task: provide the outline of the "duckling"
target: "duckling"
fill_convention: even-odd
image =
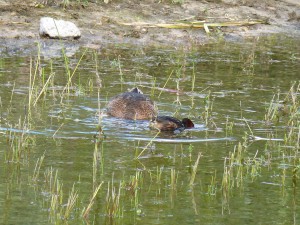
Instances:
[[[156,116],[157,114],[157,109],[155,105],[151,100],[150,98],[143,94],[141,90],[137,88],[134,88],[128,92],[125,92],[118,95],[112,98],[109,102],[107,106],[107,114],[111,116],[126,119],[137,120],[141,120],[150,119]]]
[[[186,118],[182,119],[182,121],[181,121],[176,118],[168,116],[156,116],[158,117],[154,117],[150,122],[150,128],[154,128],[159,130],[162,131],[173,131],[177,130],[181,131],[185,129],[189,129],[194,127],[194,124],[190,119]]]

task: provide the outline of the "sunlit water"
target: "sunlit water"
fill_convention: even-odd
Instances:
[[[274,144],[284,141],[285,123],[266,123],[265,114],[274,95],[288,92],[292,84],[300,79],[300,41],[283,37],[272,37],[242,43],[221,43],[196,46],[192,49],[162,49],[127,46],[107,46],[98,50],[84,49],[68,52],[68,66],[72,71],[76,68],[69,92],[62,94],[68,80],[65,60],[58,54],[51,58],[47,44],[41,45],[41,65],[38,69],[45,78],[38,74],[36,80],[43,80],[44,85],[51,73],[54,78],[49,84],[47,92],[39,96],[35,106],[29,109],[28,104],[29,99],[30,67],[33,74],[36,69],[37,49],[15,52],[1,52],[0,71],[1,119],[0,136],[0,224],[48,224],[55,223],[65,216],[58,213],[66,208],[67,199],[74,183],[78,194],[78,201],[66,223],[73,224],[93,223],[98,224],[270,224],[299,224],[299,191],[292,173],[293,161],[283,157],[281,148]],[[195,122],[195,128],[179,133],[158,133],[148,127],[149,121],[131,121],[108,117],[105,112],[105,106],[109,98],[135,86],[139,87],[156,102],[161,115],[174,115],[179,118],[189,117]],[[241,185],[235,185],[226,195],[222,190],[222,179],[224,172],[224,160],[235,149],[239,142],[248,143],[247,153],[250,158],[266,158],[271,155],[272,164],[263,163],[255,176],[251,176],[245,170]],[[62,185],[63,199],[54,217],[51,213],[51,192],[45,175],[51,168],[58,173],[58,177]],[[107,190],[113,183],[117,191],[121,183],[122,189],[120,203],[121,215],[110,218],[107,214]],[[99,147],[95,184],[103,183],[86,221],[82,218],[81,213],[87,206],[93,194],[93,162],[95,146]],[[25,149],[19,161],[11,158],[12,141],[27,136]],[[200,151],[201,155],[194,183],[190,185],[191,171]],[[36,161],[45,155],[37,181],[33,179]],[[140,174],[139,185],[134,195],[130,187],[132,178]],[[39,95],[43,85],[36,83],[37,90],[35,98]],[[215,185],[215,194],[208,191],[211,184]],[[171,175],[175,170],[175,186]],[[86,52],[77,69],[77,63]],[[209,108],[207,117],[204,111]]]

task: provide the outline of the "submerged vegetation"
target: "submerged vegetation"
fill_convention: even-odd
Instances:
[[[299,151],[300,125],[300,81],[292,83],[288,89],[276,90],[273,97],[264,100],[265,113],[255,118],[249,113],[248,102],[238,101],[239,93],[229,86],[230,91],[224,91],[220,81],[212,83],[202,71],[207,70],[212,73],[214,65],[196,65],[199,55],[183,51],[181,55],[175,52],[162,59],[156,56],[148,56],[144,50],[134,49],[134,54],[155,58],[147,61],[153,71],[148,71],[145,66],[128,72],[127,54],[116,48],[112,55],[104,52],[101,59],[98,53],[87,48],[70,59],[63,50],[61,62],[57,64],[53,58],[49,64],[43,61],[38,45],[38,55],[28,61],[29,71],[24,91],[18,97],[23,99],[20,103],[16,96],[21,88],[15,83],[9,91],[10,97],[1,97],[1,126],[6,142],[1,141],[2,148],[0,169],[4,171],[8,192],[6,198],[13,198],[13,189],[22,185],[31,187],[27,191],[34,197],[31,201],[47,215],[46,223],[61,224],[83,223],[90,224],[135,224],[144,219],[149,222],[161,220],[165,224],[182,209],[182,201],[189,217],[200,216],[204,208],[202,200],[208,205],[220,200],[222,207],[219,213],[230,213],[232,199],[242,196],[252,186],[264,184],[278,187],[279,195],[274,197],[287,201],[286,196],[291,196],[296,201],[296,193],[298,186],[300,162]],[[143,87],[159,105],[162,113],[171,113],[176,116],[187,115],[197,122],[196,129],[179,134],[170,134],[148,131],[141,122],[135,121],[122,127],[122,121],[111,121],[103,116],[103,108],[113,89],[118,92],[135,85]],[[257,71],[253,61],[245,62],[238,71],[248,70],[237,82],[252,82]],[[234,96],[234,105],[225,112],[220,109],[224,96]],[[110,68],[109,75],[103,70],[104,66]],[[125,141],[117,135],[128,138],[128,133],[132,135]],[[141,136],[141,132],[147,132],[148,137]],[[249,55],[253,55],[255,50],[249,49]],[[230,73],[234,69],[230,66],[226,72]],[[222,144],[212,148],[218,141]],[[120,129],[126,132],[115,134]],[[80,114],[84,108],[85,117]],[[84,104],[75,103],[81,100]],[[199,128],[203,123],[205,128]]]

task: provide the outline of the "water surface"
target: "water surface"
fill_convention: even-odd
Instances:
[[[241,43],[223,42],[198,46],[191,49],[166,49],[130,46],[107,46],[98,50],[80,49],[65,57],[59,54],[50,56],[45,53],[49,47],[41,44],[40,61],[37,65],[39,51],[1,52],[0,67],[1,122],[0,127],[0,176],[2,180],[0,187],[0,224],[49,224],[56,223],[83,224],[88,223],[107,224],[298,224],[299,192],[297,184],[299,174],[295,168],[299,167],[299,154],[294,142],[289,146],[283,141],[289,128],[286,118],[280,118],[279,122],[265,120],[265,115],[272,99],[283,100],[293,84],[299,80],[300,40],[278,36],[246,41]],[[161,115],[173,115],[179,118],[190,117],[196,124],[195,128],[179,134],[161,133],[149,129],[147,121],[131,121],[108,117],[105,112],[105,106],[109,98],[136,86],[140,88],[155,101]],[[221,183],[227,171],[224,167],[240,142],[243,147],[242,169],[238,171],[239,162],[232,170],[232,178],[229,190]],[[76,203],[69,216],[66,216],[67,200],[73,185],[78,195]],[[87,219],[82,218],[81,213],[88,205],[95,189],[103,181]],[[61,188],[58,195],[51,184],[56,172]],[[194,181],[191,185],[192,171],[199,153],[201,154]],[[111,197],[118,192],[120,187],[119,206],[112,206]],[[38,175],[34,172],[38,161],[45,155]],[[54,196],[61,197],[54,208]],[[295,124],[295,132],[299,132],[299,125]],[[71,75],[70,85],[66,85]],[[46,91],[40,94],[45,85]]]

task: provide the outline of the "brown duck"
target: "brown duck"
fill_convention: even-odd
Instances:
[[[150,127],[153,128],[157,129],[161,131],[173,131],[177,130],[181,131],[185,129],[189,129],[194,127],[194,124],[190,119],[186,118],[182,119],[182,121],[176,118],[168,116],[157,116],[150,121]]]
[[[156,116],[157,114],[157,110],[155,105],[148,96],[144,95],[141,90],[137,88],[134,88],[128,92],[125,92],[118,95],[112,98],[109,102],[107,106],[107,114],[111,116],[125,119],[140,120],[150,119]]]

